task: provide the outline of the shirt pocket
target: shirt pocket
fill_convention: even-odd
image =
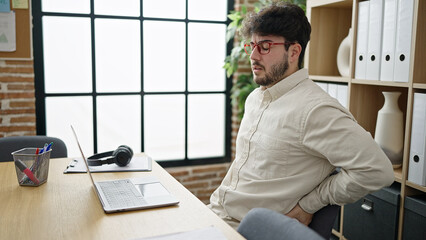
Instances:
[[[288,172],[288,158],[289,145],[287,142],[277,138],[263,134],[259,134],[253,142],[254,162],[252,165],[254,167],[253,171],[262,179],[277,179],[286,177]]]

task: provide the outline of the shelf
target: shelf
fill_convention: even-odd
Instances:
[[[340,76],[337,66],[337,55],[338,49],[343,39],[347,37],[352,24],[352,1],[323,0],[321,1],[306,1],[308,3],[319,7],[307,6],[307,16],[311,23],[312,32],[311,33],[311,39],[308,44],[305,56],[305,66],[309,71],[309,75],[332,76]]]
[[[399,168],[395,169],[394,168],[395,181],[399,182],[400,184],[402,181],[402,167]]]
[[[350,79],[349,77],[345,77],[331,76],[311,75],[310,74],[310,79],[315,81],[328,82],[346,83],[348,83]]]
[[[348,84],[348,108],[361,127],[362,127],[374,137],[375,133],[378,112],[384,105],[383,92],[402,92],[397,103],[403,114],[404,138],[404,152],[403,167],[394,169],[394,181],[400,185],[402,199],[408,196],[418,194],[426,194],[426,186],[421,186],[407,180],[409,163],[408,155],[411,138],[411,125],[412,121],[414,93],[426,93],[426,44],[422,44],[426,41],[426,32],[423,25],[426,21],[426,0],[414,0],[414,9],[411,48],[409,75],[410,81],[404,82],[370,80],[354,78],[355,68],[355,55],[357,42],[358,7],[360,2],[369,0],[307,0],[306,13],[312,29],[310,41],[307,46],[304,65],[309,71],[309,76],[313,81],[327,83]],[[352,41],[349,56],[349,64],[351,77],[341,77],[337,67],[337,52],[342,41],[348,34],[348,29],[352,29]],[[403,240],[404,210],[404,200],[399,207],[397,229],[394,239]],[[347,240],[344,233],[343,224],[344,207],[343,206],[339,230],[333,230],[332,234],[340,240]]]
[[[334,229],[332,229],[332,234],[337,237],[339,238],[342,237],[342,234]]]
[[[402,93],[398,100],[400,110],[404,113],[404,125],[405,127],[405,122],[407,110],[408,92],[409,89],[404,87],[404,88],[380,84],[380,81],[367,81],[370,85],[364,84],[364,79],[360,84],[356,84],[352,81],[350,85],[351,90],[350,95],[350,102],[349,109],[355,118],[362,127],[369,132],[374,136],[375,132],[377,116],[378,111],[383,107],[384,102],[384,98],[382,92],[387,91],[398,91]],[[378,85],[372,85],[373,83]]]
[[[315,1],[312,1],[312,4],[309,6],[313,8],[316,7],[340,7],[338,8],[344,7],[351,8],[352,6],[352,0],[319,0]]]
[[[426,186],[421,186],[417,184],[407,181],[406,180],[406,185],[412,188],[419,190],[423,192],[426,192]]]
[[[408,88],[409,86],[409,84],[405,82],[400,82],[382,81],[372,80],[368,80],[352,79],[351,83],[358,84],[369,85],[382,86],[399,87]]]
[[[420,83],[414,83],[413,86],[413,88],[420,89],[426,89],[426,84]]]

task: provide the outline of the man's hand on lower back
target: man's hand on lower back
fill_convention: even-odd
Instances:
[[[293,218],[297,220],[303,224],[307,226],[312,220],[313,216],[314,215],[306,212],[297,204],[290,212],[286,214],[289,217]]]

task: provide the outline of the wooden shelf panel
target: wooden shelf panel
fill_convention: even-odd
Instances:
[[[413,86],[413,88],[420,89],[426,89],[426,84],[418,83],[414,83]]]
[[[419,190],[423,192],[426,192],[426,186],[421,186],[417,184],[407,181],[406,180],[406,185],[412,188]]]
[[[339,238],[342,237],[342,234],[334,229],[332,229],[332,234],[337,237]]]
[[[352,4],[352,0],[318,0],[314,1],[311,1],[310,7],[314,8],[315,7],[328,7],[351,8],[353,3]]]
[[[384,97],[382,92],[387,91],[396,91],[401,92],[401,96],[399,97],[398,104],[400,109],[404,115],[404,122],[406,118],[408,97],[408,87],[392,86],[381,84],[380,85],[380,81],[367,81],[372,83],[370,84],[364,84],[364,79],[360,84],[356,84],[352,81],[351,85],[349,110],[354,116],[360,125],[374,136],[378,111],[383,107],[384,101]],[[405,127],[405,121],[404,124]]]
[[[398,87],[409,88],[409,83],[403,82],[398,82],[384,81],[370,80],[352,79],[351,82],[357,84],[369,85],[382,86]]]
[[[343,39],[347,37],[352,23],[352,10],[349,6],[348,8],[336,7],[337,3],[352,4],[352,1],[322,1],[325,2],[331,2],[327,6],[315,7],[311,8],[307,11],[309,20],[310,20],[312,29],[311,35],[311,39],[307,47],[307,50],[305,58],[305,67],[307,67],[311,75],[334,76],[340,76],[337,66],[337,55],[338,49]],[[320,1],[308,1],[316,4]]]
[[[328,76],[314,75],[310,75],[310,79],[317,81],[326,82],[331,82],[344,83],[348,83],[350,79],[351,78],[346,77],[332,76]]]
[[[400,182],[398,183],[402,183],[402,167],[399,168],[395,169],[394,168],[395,181]]]
[[[426,19],[426,1],[422,0],[416,0],[415,3],[415,9],[419,9],[414,13],[413,35],[415,36],[415,47],[411,51],[414,56],[413,71],[412,78],[413,76],[414,83],[426,84],[426,70],[425,66],[426,60],[426,43],[425,45],[426,37],[425,25]]]

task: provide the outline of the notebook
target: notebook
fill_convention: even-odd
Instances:
[[[92,184],[105,212],[108,213],[143,209],[174,205],[179,203],[178,199],[169,192],[159,181],[156,177],[152,176],[142,178],[122,179],[94,182],[90,169],[88,166],[87,161],[81,147],[76,133],[73,127],[71,126],[73,133],[81,154],[84,163],[85,163],[87,172],[91,180]]]

